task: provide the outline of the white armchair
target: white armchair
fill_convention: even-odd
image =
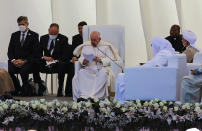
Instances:
[[[181,82],[183,77],[188,74],[186,67],[186,56],[182,54],[177,54],[177,55],[170,57],[168,61],[168,66],[166,67],[140,67],[142,66],[134,67],[130,67],[125,69],[125,92],[124,94],[125,100],[133,100],[138,99],[145,100],[149,100],[157,98],[161,100],[180,100],[180,94]]]
[[[83,41],[89,41],[90,39],[90,35],[92,31],[96,31],[100,32],[101,38],[104,41],[108,42],[112,44],[117,48],[119,52],[119,56],[121,57],[121,61],[114,61],[118,64],[122,66],[122,68],[124,68],[125,62],[125,32],[124,27],[120,26],[112,25],[107,25],[101,26],[93,25],[91,26],[84,26],[83,29]],[[113,74],[113,78],[111,88],[111,92],[115,92],[115,88],[116,78],[118,74],[122,71],[120,67],[119,67],[113,62],[111,62],[111,66],[110,64]],[[82,66],[78,61],[76,62],[75,63],[75,73],[79,71]]]
[[[0,68],[4,69],[8,71],[8,61],[0,61]]]

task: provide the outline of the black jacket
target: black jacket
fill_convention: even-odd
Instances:
[[[68,38],[65,36],[61,34],[58,34],[57,38],[55,39],[55,43],[54,50],[51,56],[54,60],[59,60],[59,62],[69,62],[72,58],[72,54],[71,49],[68,43]],[[45,56],[50,56],[49,50],[47,49],[49,38],[49,34],[45,34],[47,35],[41,36],[40,41],[39,47],[40,53],[40,57]]]
[[[28,60],[26,61],[28,62],[32,62],[37,56],[37,46],[39,43],[39,35],[37,33],[30,30],[28,30],[26,38],[24,43],[22,47],[20,41],[21,32],[19,31],[12,33],[8,49],[8,53],[7,53],[9,60],[18,59]]]
[[[72,37],[72,49],[74,52],[74,49],[78,46],[83,43],[83,39],[81,35],[79,34],[78,34]]]
[[[175,37],[169,36],[164,39],[167,39],[172,45],[172,46],[175,50],[176,51],[182,53],[186,48],[183,46],[182,41],[182,35],[177,36],[179,37]]]

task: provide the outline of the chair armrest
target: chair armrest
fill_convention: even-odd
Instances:
[[[123,69],[122,62],[120,61],[111,61],[110,66],[111,69],[114,76],[118,76],[119,72],[120,74],[124,68]]]
[[[8,61],[0,61],[0,68],[5,69],[7,72],[8,70]]]
[[[79,61],[77,61],[74,63],[75,73],[76,73],[80,70],[82,66]]]

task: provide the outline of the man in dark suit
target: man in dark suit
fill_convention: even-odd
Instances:
[[[164,39],[167,39],[172,45],[172,46],[175,50],[176,51],[182,53],[186,48],[183,46],[182,41],[182,35],[180,33],[180,26],[178,25],[172,25],[170,31],[170,36],[169,36]]]
[[[80,21],[82,22],[79,22],[78,26],[78,30],[79,34],[73,36],[72,39],[72,52],[73,52],[75,48],[83,43],[83,39],[82,34],[83,26],[88,24],[84,21]],[[77,58],[75,57],[73,57],[72,60],[73,64],[76,60],[77,62]],[[74,71],[74,66],[73,69]]]
[[[72,79],[74,74],[70,67],[74,65],[70,62],[70,61],[72,57],[72,52],[70,47],[68,43],[68,38],[65,36],[59,33],[59,25],[55,23],[50,24],[49,32],[50,33],[43,36],[41,36],[40,41],[39,47],[40,53],[39,52],[40,56],[41,56],[39,62],[40,60],[39,66],[40,64],[40,71],[45,72],[53,72],[58,73],[58,80],[59,86],[57,94],[57,96],[63,96],[62,92],[63,88],[65,73],[68,73],[68,76],[65,91],[65,95],[67,96],[71,96],[72,94]],[[37,81],[40,81],[40,77],[39,73],[35,73],[34,76]]]
[[[83,21],[79,23],[78,26],[78,32],[80,33],[72,37],[72,46],[73,50],[78,46],[83,43],[82,30],[84,25],[88,25],[87,24],[85,21]]]
[[[8,70],[11,77],[14,83],[15,89],[15,95],[19,95],[22,92],[24,96],[30,95],[30,90],[28,82],[29,73],[31,73],[33,62],[37,56],[36,55],[36,48],[38,43],[39,45],[39,35],[28,28],[29,23],[28,22],[28,18],[25,16],[20,16],[17,20],[18,25],[19,27],[19,31],[12,33],[8,49],[8,59],[9,57],[8,64]],[[21,88],[19,81],[14,74],[19,73],[22,79],[23,86],[22,87],[24,88]]]

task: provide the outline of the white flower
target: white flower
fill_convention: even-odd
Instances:
[[[138,99],[136,99],[136,103],[140,103],[140,100]]]
[[[127,109],[123,107],[121,109],[122,112],[125,112]]]
[[[62,110],[65,114],[68,110],[67,107],[63,107]]]
[[[31,107],[34,109],[36,109],[37,105],[35,104],[31,104]]]
[[[156,103],[153,105],[155,109],[158,109],[159,108],[159,104],[157,103]]]
[[[153,102],[151,100],[149,103],[149,106],[152,106],[153,104]]]
[[[195,107],[194,111],[198,114],[202,113],[201,112],[201,111],[200,107],[196,106],[198,107]]]
[[[163,102],[165,104],[168,102],[165,100],[160,101]]]
[[[39,109],[43,109],[43,104],[40,104],[39,107]]]
[[[8,108],[8,105],[7,104],[3,104],[4,111],[5,110],[9,109]]]
[[[56,104],[57,108],[58,107],[60,106],[60,102],[57,101]]]
[[[195,103],[195,107],[199,107],[201,105],[199,103]]]
[[[167,109],[167,106],[163,106],[163,111],[167,111],[168,107]]]
[[[107,109],[105,108],[100,108],[101,111],[105,113],[107,113]]]
[[[158,98],[154,98],[156,99],[153,101],[158,102],[159,101]]]
[[[45,105],[43,105],[42,108],[44,111],[47,111],[47,106]]]
[[[129,109],[131,112],[135,112],[135,108],[134,107],[130,107]]]
[[[141,108],[142,104],[141,106],[141,103],[138,103],[137,106],[139,108]]]
[[[159,104],[161,107],[165,105],[163,104],[165,103],[161,102]]]
[[[17,108],[17,105],[16,104],[12,104],[11,106],[11,110],[12,108],[13,110]]]
[[[173,103],[174,102],[169,102],[169,105],[172,105]]]
[[[95,101],[93,102],[98,102],[100,100],[97,98],[92,99]]]
[[[113,103],[116,104],[118,101],[115,99],[113,99]]]
[[[73,109],[77,110],[76,109],[78,108],[77,103],[73,103],[72,108]]]
[[[45,99],[40,99],[40,102],[43,103],[45,102]]]
[[[47,106],[49,107],[47,108],[51,108],[53,104],[51,103],[53,102],[48,102]]]
[[[26,101],[20,101],[20,105],[23,106],[25,102]]]
[[[91,101],[90,103],[89,101],[85,103],[85,106],[88,108],[92,106]]]
[[[121,107],[121,103],[119,101],[116,105],[116,108],[120,108]]]
[[[183,105],[182,108],[184,111],[186,109],[186,105]]]
[[[80,108],[81,108],[81,103],[77,103],[77,107]]]
[[[112,104],[110,103],[112,102],[108,101],[107,100],[106,105],[110,106]]]
[[[144,102],[144,106],[148,106],[150,104],[147,102],[148,101]]]
[[[99,105],[101,108],[104,107],[104,103],[102,102],[100,102]]]
[[[180,109],[176,106],[174,108],[175,113],[176,112]]]
[[[0,105],[0,112],[3,112],[4,110]]]

